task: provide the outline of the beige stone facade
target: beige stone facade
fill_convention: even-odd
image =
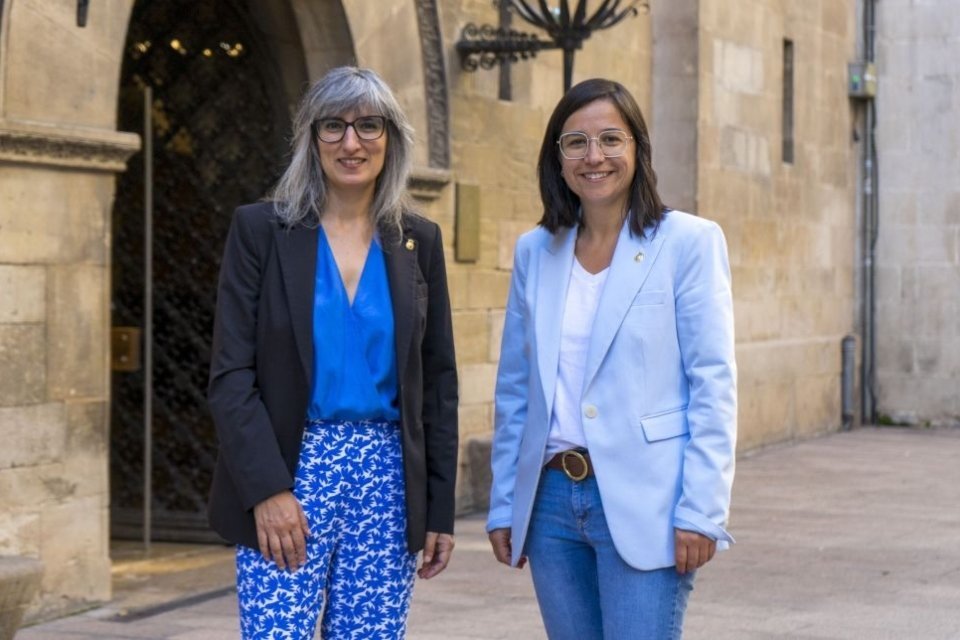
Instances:
[[[749,448],[766,442],[836,429],[839,420],[840,341],[855,328],[854,280],[856,236],[855,202],[857,146],[852,141],[853,109],[846,95],[846,63],[855,58],[856,20],[852,2],[785,3],[761,0],[738,3],[740,11],[729,11],[729,4],[718,0],[700,1],[700,52],[697,186],[699,213],[718,220],[727,235],[732,260],[739,367],[741,446]],[[794,43],[794,162],[782,158],[783,41]]]
[[[33,614],[62,610],[110,598],[110,574],[107,471],[109,391],[110,212],[116,171],[123,171],[125,159],[139,148],[139,137],[115,131],[118,72],[129,10],[127,3],[107,3],[86,32],[75,27],[75,7],[69,2],[25,1],[3,3],[0,30],[0,294],[0,461],[0,553],[39,557],[45,565],[40,599]]]
[[[878,21],[882,26],[877,43],[879,111],[877,119],[879,224],[876,252],[876,364],[874,393],[878,418],[902,424],[960,424],[960,182],[960,130],[955,123],[960,106],[960,8],[948,0],[921,3],[887,0],[878,4]]]
[[[574,80],[600,75],[622,81],[640,101],[654,136],[655,162],[666,203],[719,221],[728,239],[733,270],[740,380],[740,449],[837,429],[840,424],[840,339],[858,332],[857,251],[858,144],[852,139],[856,111],[846,95],[846,64],[857,56],[858,13],[847,1],[783,2],[776,0],[652,0],[650,9],[587,41],[576,57]],[[91,2],[86,27],[77,27],[75,1],[3,0],[0,12],[0,441],[0,553],[38,557],[46,564],[42,599],[31,610],[34,618],[110,599],[109,519],[111,218],[117,176],[140,146],[139,136],[117,131],[118,85],[133,0]],[[394,87],[417,129],[415,193],[424,212],[441,224],[445,236],[461,388],[461,443],[490,441],[493,391],[514,240],[541,216],[534,170],[543,129],[562,88],[561,53],[549,51],[511,67],[512,100],[498,99],[498,71],[462,71],[455,46],[466,23],[497,23],[498,13],[489,0],[438,2],[431,0],[293,0],[250,4],[249,14],[277,61],[286,104],[294,105],[301,86],[333,66],[351,62],[373,67]],[[918,200],[924,177],[915,174],[915,181],[897,193],[911,203],[901,224],[920,224],[920,212],[942,211],[946,243],[935,264],[915,265],[919,254],[904,254],[897,282],[924,275],[943,320],[910,346],[910,388],[920,389],[933,366],[941,389],[958,386],[955,278],[959,256],[955,193],[928,206]],[[794,48],[794,160],[783,161],[783,41]],[[457,237],[458,193],[477,187],[481,213],[476,238]],[[471,489],[485,474],[472,456],[462,455],[460,511],[483,507],[483,490]],[[468,262],[456,260],[457,244],[478,240],[479,254]],[[930,365],[929,353],[947,338],[951,356]],[[882,384],[893,395],[899,378],[892,374]],[[917,227],[916,234],[939,235],[938,227]],[[898,158],[907,163],[917,149],[908,146]],[[905,320],[882,331],[902,332]]]

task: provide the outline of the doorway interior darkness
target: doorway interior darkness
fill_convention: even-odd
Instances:
[[[217,539],[207,526],[204,511],[217,443],[205,400],[216,283],[222,246],[234,206],[261,198],[278,175],[283,162],[290,119],[278,71],[268,47],[262,44],[243,2],[227,0],[138,0],[133,10],[124,54],[118,112],[118,130],[144,133],[144,87],[152,87],[153,157],[153,378],[151,506],[153,540],[200,541]],[[131,371],[113,370],[111,413],[111,533],[118,538],[142,536],[144,483],[143,366]],[[116,327],[144,327],[144,160],[142,152],[130,160],[127,171],[119,176],[113,212],[112,324]]]

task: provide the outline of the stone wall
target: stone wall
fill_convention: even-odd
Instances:
[[[690,1],[656,0],[651,3],[653,46],[652,111],[648,120],[652,141],[653,164],[657,175],[659,193],[666,206],[685,211],[697,211],[697,158],[699,87],[699,2]]]
[[[123,2],[105,2],[93,7],[87,28],[76,27],[76,3],[19,0],[5,3],[0,58],[0,297],[0,487],[3,517],[0,521],[0,553],[42,558],[45,567],[40,598],[29,615],[59,612],[106,600],[110,595],[108,504],[109,305],[110,276],[109,216],[113,197],[115,171],[124,169],[123,160],[140,145],[137,137],[114,132],[119,62],[130,4]]]
[[[840,423],[840,344],[843,336],[854,331],[855,203],[857,145],[852,140],[852,108],[846,94],[846,66],[854,55],[856,23],[852,2],[783,2],[771,0],[742,0],[734,12],[725,0],[700,0],[699,20],[698,214],[719,221],[728,239],[733,273],[739,370],[740,448],[836,429]],[[794,42],[795,157],[792,163],[782,161],[782,91],[784,38]]]
[[[876,378],[877,410],[880,417],[908,423],[960,423],[960,181],[960,127],[956,126],[960,106],[960,8],[951,0],[933,0],[921,3],[904,0],[878,1],[877,38],[878,102],[877,140],[879,160],[879,234],[876,251]]]

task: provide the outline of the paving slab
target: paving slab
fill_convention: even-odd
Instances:
[[[688,614],[685,637],[689,640],[960,640],[960,429],[864,428],[752,452],[739,457],[730,528],[738,543],[699,572]],[[527,569],[519,572],[494,563],[479,515],[460,519],[454,561],[443,576],[416,584],[408,634],[410,640],[540,640],[544,637]],[[157,614],[118,622],[115,608],[107,607],[23,629],[17,640],[90,640],[137,639],[213,640],[238,638],[235,593],[167,604]]]

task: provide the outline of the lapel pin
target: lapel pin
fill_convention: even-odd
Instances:
[[[637,262],[642,262],[644,258],[644,254],[642,250],[635,255],[634,260]]]
[[[409,251],[413,251],[414,250],[416,245],[415,240],[411,239],[407,239],[405,244],[405,248]]]

